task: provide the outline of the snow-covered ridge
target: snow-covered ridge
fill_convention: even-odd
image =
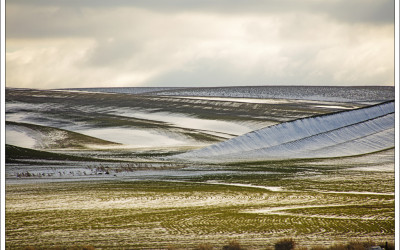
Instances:
[[[324,115],[300,119],[271,126],[250,132],[241,136],[197,150],[174,156],[182,159],[221,162],[265,160],[274,159],[307,158],[333,157],[346,156],[369,153],[390,148],[394,146],[394,125],[395,121],[394,114],[395,107],[393,101],[363,108]]]

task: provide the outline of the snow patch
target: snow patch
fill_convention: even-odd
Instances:
[[[233,102],[250,103],[269,104],[284,104],[291,103],[291,101],[287,99],[268,99],[248,98],[238,98],[218,97],[197,97],[193,96],[189,97],[177,96],[167,96],[170,97],[185,99],[205,100],[214,101],[226,101]]]
[[[27,131],[25,131],[15,128],[8,128],[7,126],[6,131],[6,144],[13,145],[26,148],[34,148],[35,144],[36,144],[36,140],[29,135]]]
[[[128,117],[150,120],[169,123],[177,127],[199,130],[207,132],[222,134],[227,135],[225,134],[241,135],[251,131],[257,127],[257,125],[253,123],[244,123],[240,124],[232,122],[215,120],[207,119],[203,119],[187,115],[167,112],[146,112],[142,110],[133,109],[125,108],[112,109],[112,113],[118,115]],[[258,125],[260,126],[266,126],[265,125]]]
[[[89,129],[82,129],[77,132],[87,135],[105,140],[123,144],[129,147],[134,148],[153,147],[151,148],[170,147],[174,147],[200,145],[209,145],[195,141],[183,136],[162,133],[155,130],[146,130],[127,128],[91,128]]]
[[[259,189],[263,189],[275,192],[278,192],[283,190],[281,187],[265,186],[254,185],[250,184],[232,183],[225,183],[214,181],[209,181],[205,182],[208,184],[223,185],[229,186],[246,187],[255,188]]]
[[[67,136],[66,132],[62,131],[53,131],[45,134],[45,133],[22,126],[14,125],[6,125],[6,144],[27,148],[45,148],[50,147],[58,141],[65,139]]]

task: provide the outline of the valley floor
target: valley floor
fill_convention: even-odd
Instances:
[[[133,172],[129,175],[87,179],[79,181],[73,176],[60,178],[32,177],[11,178],[7,181],[6,208],[6,226],[7,248],[12,249],[25,246],[44,248],[60,246],[67,247],[89,245],[98,248],[139,248],[164,249],[170,247],[193,248],[205,242],[220,247],[233,238],[249,249],[261,249],[272,246],[278,239],[292,237],[299,245],[308,247],[360,240],[372,240],[376,242],[394,242],[394,171],[391,162],[393,150],[365,156],[340,159],[286,161],[220,166],[193,166],[172,170],[142,170]]]

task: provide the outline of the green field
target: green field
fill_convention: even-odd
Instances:
[[[175,176],[167,170],[153,181],[135,177],[112,180],[72,182],[51,182],[38,179],[38,183],[22,184],[7,184],[6,223],[7,248],[11,249],[27,246],[33,246],[39,248],[84,246],[88,245],[103,249],[116,248],[134,249],[147,248],[165,249],[169,247],[186,248],[193,248],[204,242],[220,248],[231,239],[238,240],[247,249],[262,249],[273,246],[274,242],[285,237],[292,237],[302,246],[308,247],[346,242],[350,240],[373,240],[381,242],[394,241],[394,172],[389,170],[381,171],[369,171],[359,170],[357,164],[344,165],[342,161],[352,162],[357,159],[342,159],[336,165],[326,166],[327,160],[307,162],[303,161],[273,162],[235,166],[214,166],[215,175],[208,171],[205,175],[191,176],[188,169],[185,176]],[[223,174],[216,173],[223,167],[229,169],[229,173]],[[274,187],[276,191],[269,191],[267,187]]]

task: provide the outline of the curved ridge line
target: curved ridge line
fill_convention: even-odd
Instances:
[[[247,137],[255,135],[256,137],[261,132],[264,130],[271,129],[279,129],[280,126],[284,127],[286,125],[295,123],[300,122],[304,120],[310,120],[314,118],[323,118],[329,116],[334,116],[346,113],[353,112],[361,110],[372,109],[376,107],[383,106],[387,104],[394,103],[394,101],[389,101],[373,105],[366,107],[359,108],[351,110],[340,111],[326,114],[313,116],[302,118],[297,119],[290,121],[266,127],[252,131],[243,135],[232,138],[227,140],[201,149],[195,150],[185,153],[181,155],[190,154],[196,152],[200,152],[205,150],[208,149],[214,148],[218,149],[221,145],[225,144],[229,144],[230,141],[234,141],[237,140],[242,139],[246,136]],[[363,122],[370,119],[366,119],[355,123],[351,123],[347,126],[355,125],[354,124]],[[259,148],[255,148],[247,150],[246,152],[253,150],[260,149],[261,147]],[[385,114],[393,113],[395,112],[389,112]],[[274,146],[276,145],[270,145],[270,147]],[[280,144],[275,144],[278,145]]]
[[[313,135],[308,136],[298,139],[286,142],[283,143],[262,148],[259,148],[246,151],[242,151],[243,153],[254,152],[260,150],[260,151],[282,146],[288,145],[310,139],[311,138],[316,137],[327,134],[344,129],[358,126],[359,125],[363,124],[366,122],[375,120],[392,114],[394,113],[389,113],[389,114],[381,116],[361,122],[359,122],[355,124],[348,125],[331,130]],[[361,138],[367,137],[390,129],[392,128],[387,128],[370,134],[361,136],[351,140],[357,140]],[[334,145],[327,146],[325,147],[329,147],[342,144],[347,142],[350,140],[347,140],[343,142],[340,142]],[[228,154],[222,154],[218,156],[226,156],[234,154],[235,153],[230,153]]]
[[[354,141],[358,141],[364,138],[365,138],[376,135],[382,133],[389,132],[390,130],[394,130],[394,128],[390,128],[374,133],[354,139]],[[337,144],[324,147],[323,147],[319,149],[312,150],[309,152],[315,152],[319,150],[323,150],[329,148],[334,147],[351,142],[348,140],[344,142],[342,142]],[[380,149],[377,151],[384,150],[388,149],[394,146],[391,146],[391,147]]]
[[[295,151],[295,150],[289,148],[285,149],[296,155],[301,153],[308,154],[313,152],[317,152],[328,148],[332,148],[340,146],[351,142],[351,140],[348,140],[334,144],[325,146],[318,149],[313,149],[308,151],[306,150]],[[276,145],[268,148],[263,148],[242,152],[244,153],[248,153],[249,155],[254,154],[258,153],[256,152],[267,154],[272,152],[264,152],[262,151],[274,150],[274,148],[278,149],[283,145]],[[361,139],[371,137],[378,134],[387,132],[394,129],[395,128],[388,128],[383,130],[382,130],[366,135],[358,137],[352,140],[356,141],[360,141]],[[228,154],[224,154],[218,156],[226,158],[229,157],[237,159],[240,159],[240,157],[235,157],[235,153],[230,153]],[[200,157],[198,158],[205,159],[212,159],[212,157],[206,158],[208,157]],[[390,148],[391,147],[389,147],[382,149],[378,149],[378,151]],[[285,157],[289,159],[293,158],[291,157]],[[286,144],[289,145],[293,143],[291,143]],[[283,157],[279,157],[277,158],[281,158]],[[302,158],[306,158],[308,157],[304,157]],[[355,153],[358,154],[360,153]]]

